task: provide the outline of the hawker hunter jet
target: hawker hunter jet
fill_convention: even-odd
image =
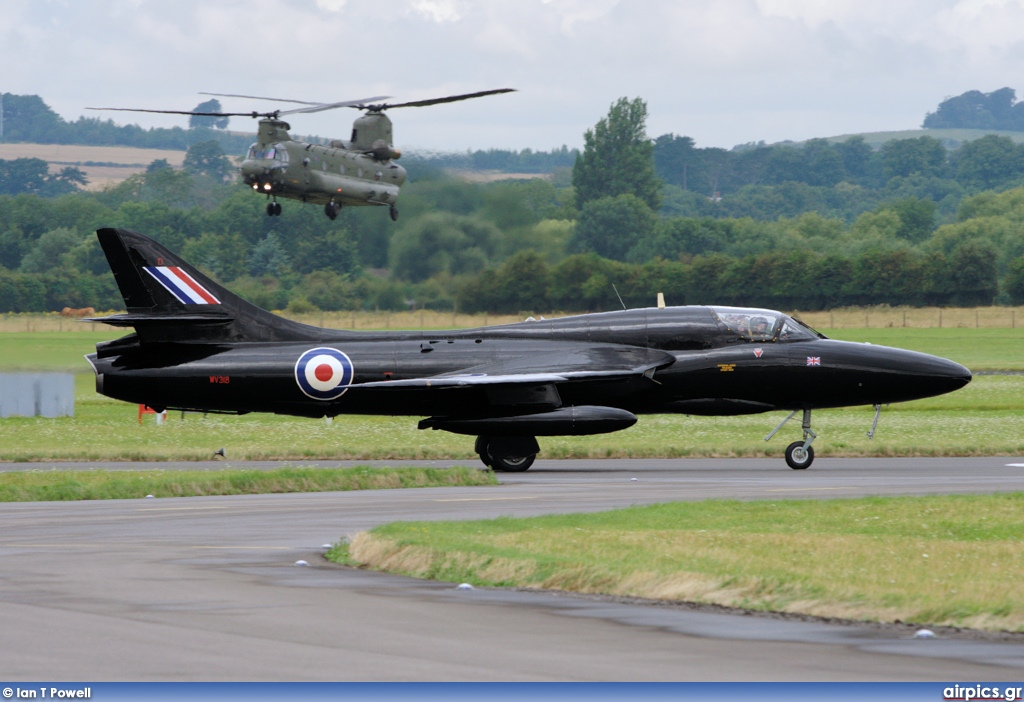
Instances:
[[[638,414],[740,415],[782,410],[802,414],[803,439],[788,446],[785,460],[794,469],[806,469],[814,459],[811,413],[816,409],[863,405],[880,406],[947,393],[967,385],[972,373],[955,362],[917,352],[828,339],[797,320],[774,310],[709,306],[659,307],[579,315],[463,330],[362,332],[326,329],[287,320],[240,299],[149,237],[122,229],[100,229],[97,234],[128,311],[94,320],[135,331],[98,347],[88,358],[95,372],[98,393],[151,408],[230,413],[267,412],[308,417],[360,414],[419,416],[419,429],[442,430],[476,437],[475,450],[484,464],[498,471],[527,471],[539,450],[537,436],[588,435],[624,430],[636,423]]]

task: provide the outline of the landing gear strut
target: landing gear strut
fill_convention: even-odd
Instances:
[[[803,441],[795,441],[787,447],[785,453],[786,462],[793,470],[802,470],[808,468],[814,460],[814,452],[812,444],[817,435],[811,428],[811,410],[807,409],[803,411],[802,423]],[[771,432],[765,437],[765,441],[770,440],[798,411],[793,411]]]
[[[475,445],[475,450],[484,464],[496,471],[503,472],[522,472],[527,470],[532,466],[539,448],[535,437],[498,437],[478,436]]]

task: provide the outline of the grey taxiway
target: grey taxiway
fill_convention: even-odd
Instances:
[[[1024,459],[999,457],[935,459],[822,459],[809,471],[789,471],[773,459],[538,461],[528,473],[501,475],[502,486],[328,493],[0,505],[0,627],[4,640],[0,677],[11,680],[1019,680],[1024,678],[1024,637],[914,639],[908,629],[716,612],[662,604],[499,589],[458,590],[452,583],[426,582],[337,566],[323,559],[323,545],[382,523],[398,520],[468,519],[607,509],[637,504],[710,498],[767,499],[1024,491]],[[138,464],[2,464],[0,470],[142,467]],[[222,462],[205,464],[157,464],[162,468],[243,466]]]

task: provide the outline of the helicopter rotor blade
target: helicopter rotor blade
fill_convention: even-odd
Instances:
[[[451,96],[409,102],[394,104],[382,104],[376,105],[366,104],[358,106],[360,108],[375,111],[405,107],[419,107],[459,101],[492,95],[513,92],[517,91],[514,89],[504,88]]]
[[[383,99],[387,99],[388,95],[360,100],[353,100],[333,103],[321,104],[314,103],[307,107],[288,110],[280,112],[284,115],[304,113],[313,113],[335,109],[343,107],[354,107],[358,108],[370,101]]]
[[[309,106],[310,109],[296,108],[298,109],[281,113],[284,114],[290,114],[298,112],[314,112],[343,107],[359,105],[380,100],[388,99],[391,96],[378,96],[333,103],[326,103],[269,97],[256,96],[233,94],[225,94],[206,92],[200,92],[199,94],[212,96],[264,100],[270,101],[294,103]]]
[[[237,116],[254,117],[275,117],[279,112],[260,113],[255,111],[245,112],[209,112],[166,110],[147,109],[137,108],[119,108],[107,107],[101,108],[87,107],[84,109],[100,111],[117,111],[138,112],[164,114],[175,114],[195,116],[203,116],[226,117]]]
[[[316,105],[321,103],[280,98],[265,97],[257,96],[234,94],[226,94],[200,91],[199,94],[212,96],[262,100],[294,103],[308,105]]]

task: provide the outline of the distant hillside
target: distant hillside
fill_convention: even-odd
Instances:
[[[924,129],[860,133],[839,135],[825,138],[831,143],[841,143],[853,137],[861,137],[872,149],[877,149],[887,142],[891,141],[918,138],[924,136],[932,137],[940,141],[949,149],[955,149],[963,144],[988,135],[995,135],[1008,137],[1017,143],[1024,143],[1024,132],[1007,130],[952,128],[933,129]]]
[[[1024,102],[1017,102],[1015,92],[1012,88],[1005,87],[987,94],[976,90],[966,92],[958,96],[945,99],[938,107],[936,112],[927,114],[921,126],[930,129],[989,129],[1013,131],[1024,131]]]
[[[57,144],[13,143],[0,143],[0,160],[36,158],[46,161],[50,173],[58,173],[63,167],[73,166],[85,173],[87,180],[86,190],[98,190],[108,185],[120,182],[134,174],[143,172],[155,160],[164,159],[173,167],[181,168],[186,151],[110,146],[92,146]]]
[[[252,134],[205,128],[184,129],[176,127],[171,129],[159,128],[143,129],[136,125],[118,125],[109,119],[81,117],[73,122],[66,121],[36,95],[18,95],[4,92],[0,97],[3,130],[0,143],[77,144],[96,146],[127,146],[139,148],[179,150],[184,151],[194,144],[211,140],[218,140],[226,153],[244,152],[252,141]]]

